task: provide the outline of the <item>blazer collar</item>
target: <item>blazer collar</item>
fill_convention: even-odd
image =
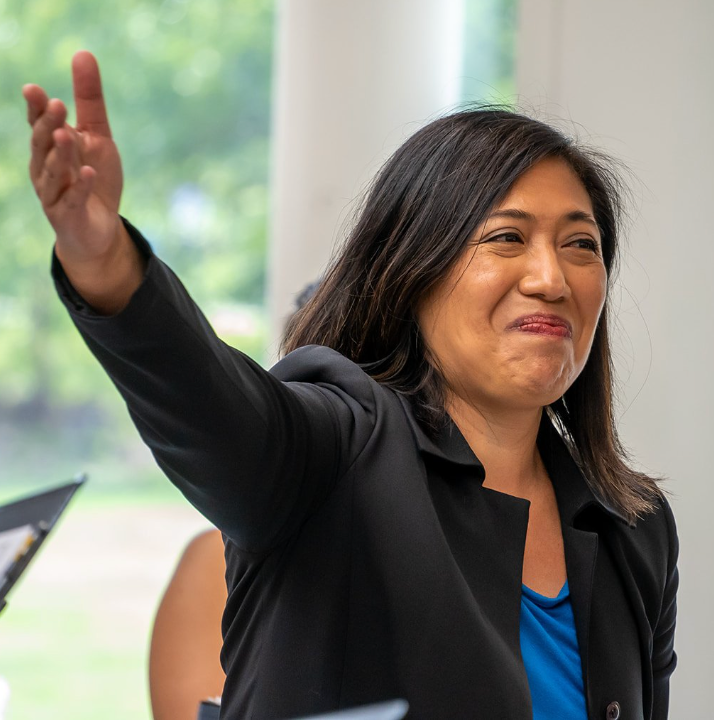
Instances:
[[[544,412],[537,440],[540,452],[554,487],[562,522],[573,527],[581,513],[591,508],[601,511],[627,525],[634,526],[621,512],[594,492],[546,412]],[[430,437],[414,415],[412,405],[404,395],[399,396],[418,448],[421,453],[462,467],[471,468],[481,483],[485,478],[485,469],[454,422],[449,417],[443,428]]]
[[[435,457],[449,463],[469,468],[476,472],[479,481],[483,482],[485,475],[484,467],[473,451],[456,425],[447,415],[447,423],[432,436],[426,433],[423,427],[414,415],[413,408],[408,398],[400,394],[398,396],[403,406],[406,416],[419,451],[423,454]]]
[[[594,491],[561,436],[545,411],[542,418],[537,441],[541,455],[554,487],[561,517],[564,523],[574,526],[579,516],[585,511],[592,508],[603,512],[630,527],[635,527],[620,511]]]

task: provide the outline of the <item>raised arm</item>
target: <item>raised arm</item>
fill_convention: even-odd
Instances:
[[[133,293],[141,283],[144,271],[144,261],[127,234],[118,214],[123,182],[121,160],[110,130],[97,62],[89,52],[82,51],[73,56],[72,71],[77,120],[76,128],[66,124],[67,108],[60,99],[49,99],[42,87],[27,84],[22,90],[27,104],[28,120],[32,128],[30,176],[45,213],[56,234],[55,252],[74,288],[94,309],[103,314],[113,314],[125,307]]]
[[[326,349],[300,352],[283,362],[281,380],[220,340],[173,272],[155,256],[141,234],[117,215],[122,185],[121,161],[109,129],[96,60],[84,51],[74,57],[73,72],[78,121],[76,129],[66,124],[66,107],[58,100],[49,100],[42,89],[32,84],[24,88],[32,134],[31,177],[45,212],[57,235],[53,272],[59,293],[83,338],[119,390],[138,429],[163,471],[195,506],[242,549],[260,554],[291,535],[323,500],[352,455],[362,448],[372,426],[372,382],[355,365]]]

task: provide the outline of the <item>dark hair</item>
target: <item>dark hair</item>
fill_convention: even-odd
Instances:
[[[610,283],[617,263],[618,234],[622,218],[622,184],[611,160],[601,153],[579,146],[559,131],[539,121],[500,107],[462,111],[437,119],[414,134],[391,157],[374,180],[355,225],[312,298],[289,322],[283,343],[285,353],[309,343],[330,346],[363,367],[368,374],[382,384],[410,397],[420,421],[434,432],[445,419],[445,381],[425,348],[414,313],[421,299],[450,271],[476,230],[520,176],[542,158],[558,157],[570,164],[589,194],[601,235],[603,257]],[[608,306],[606,302],[584,370],[562,398],[549,408],[595,491],[631,520],[654,509],[659,491],[655,480],[630,468],[614,423],[612,363],[608,329]]]

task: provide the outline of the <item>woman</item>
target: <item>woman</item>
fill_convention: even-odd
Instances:
[[[73,61],[78,130],[65,125],[66,107],[34,85],[24,88],[33,135],[31,177],[56,236],[54,271],[58,289],[83,337],[123,394],[139,430],[168,476],[226,535],[229,599],[224,617],[223,664],[227,674],[221,717],[284,718],[403,696],[411,703],[410,718],[665,718],[674,654],[677,541],[671,510],[653,480],[628,468],[614,430],[606,304],[617,244],[617,184],[600,162],[542,123],[504,111],[466,112],[439,119],[410,138],[378,175],[355,229],[316,294],[287,330],[286,357],[269,373],[218,340],[175,276],[155,257],[138,231],[117,216],[122,182],[119,156],[111,140],[95,59],[82,52]]]

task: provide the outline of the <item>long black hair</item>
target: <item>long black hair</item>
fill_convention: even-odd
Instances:
[[[283,343],[285,353],[306,344],[328,345],[362,366],[378,382],[410,397],[419,417],[426,427],[436,430],[445,418],[445,382],[425,347],[414,313],[422,298],[444,278],[465,249],[474,232],[522,174],[543,158],[556,157],[566,161],[579,177],[589,195],[601,236],[603,258],[610,284],[617,264],[619,235],[623,211],[623,187],[614,163],[605,154],[583,147],[553,127],[505,108],[466,110],[440,118],[418,131],[395,152],[374,180],[353,229],[312,298],[289,322]],[[631,468],[615,427],[613,407],[613,382],[607,299],[584,370],[561,399],[550,406],[550,412],[574,451],[593,489],[632,520],[654,508],[660,491],[654,479]]]

